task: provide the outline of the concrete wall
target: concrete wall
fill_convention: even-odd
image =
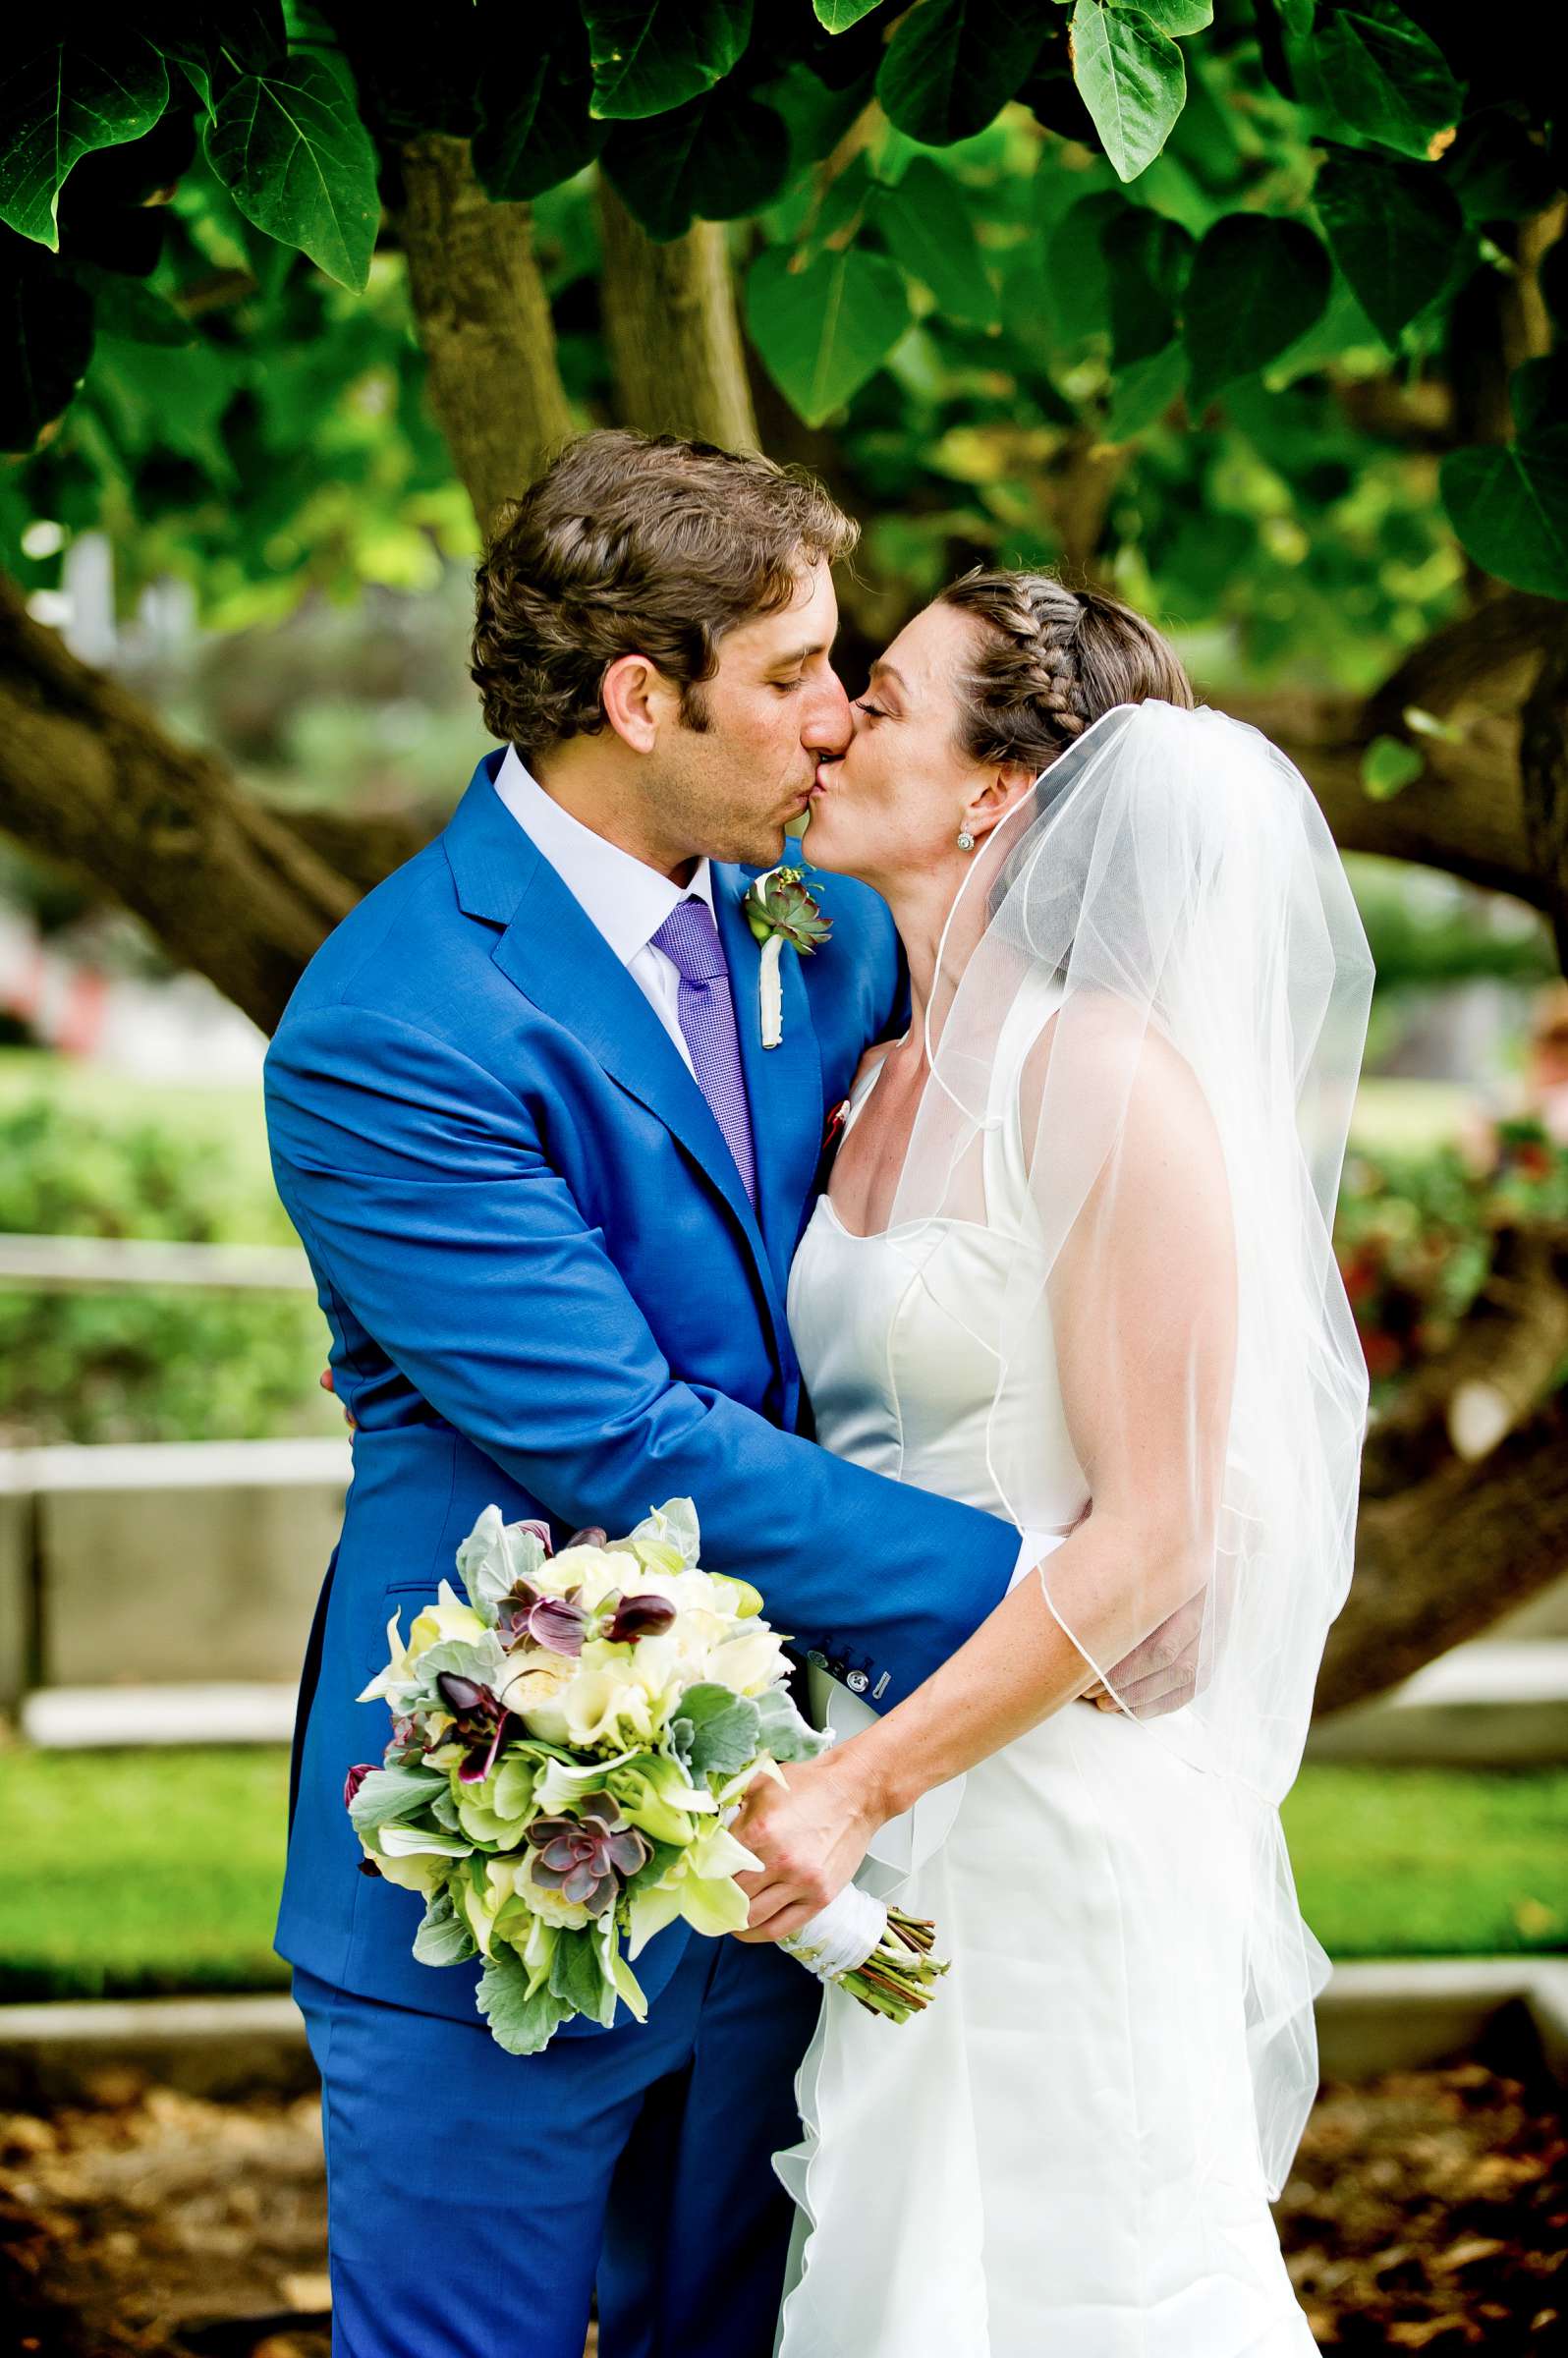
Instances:
[[[297,1677],[315,1598],[338,1531],[352,1463],[347,1441],[329,1440],[51,1448],[11,1453],[0,1474],[0,1688],[14,1697],[31,1644],[44,1686],[171,1685],[189,1681],[290,1681]],[[30,1631],[26,1533],[30,1514],[36,1559],[36,1627]]]

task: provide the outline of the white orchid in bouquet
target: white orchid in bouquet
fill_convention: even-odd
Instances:
[[[456,1554],[467,1601],[445,1581],[401,1641],[399,1614],[388,1625],[389,1661],[359,1699],[386,1701],[394,1728],[381,1765],[351,1768],[344,1796],[369,1870],[423,1895],[426,1905],[413,1953],[432,1967],[482,1958],[477,2003],[498,2043],[515,2053],[536,2052],[571,2014],[609,2024],[620,2000],[641,2020],[647,2006],[629,1960],[677,1917],[706,1937],[743,1930],[750,1910],[735,1876],[759,1864],[728,1829],[753,1779],[815,1755],[827,1742],[801,1717],[787,1689],[788,1661],[750,1583],[700,1569],[700,1527],[692,1501],[678,1498],[657,1509],[624,1541],[586,1531],[555,1554],[543,1523],[506,1523],[490,1505]],[[874,2010],[900,2020],[924,2005],[941,1971],[930,1926],[884,1908],[852,1885],[784,1947]]]

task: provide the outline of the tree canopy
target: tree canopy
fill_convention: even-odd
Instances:
[[[439,0],[420,10],[232,0],[203,9],[132,4],[14,37],[0,120],[0,827],[114,894],[265,1025],[325,931],[420,833],[255,800],[209,750],[178,739],[118,680],[80,663],[43,617],[74,539],[107,534],[122,595],[178,573],[217,630],[277,620],[310,590],[351,597],[367,581],[415,590],[476,549],[497,507],[569,433],[605,421],[756,446],[812,466],[868,529],[844,600],[849,670],[946,576],[980,560],[1043,563],[1109,584],[1178,632],[1202,687],[1268,730],[1308,772],[1343,847],[1420,860],[1534,903],[1568,944],[1568,205],[1560,87],[1531,30],[1451,0],[563,0],[546,14],[489,0]],[[1568,1549],[1568,1500],[1542,1472],[1566,1436],[1537,1384],[1484,1482],[1423,1428],[1422,1484],[1363,1525],[1371,1612],[1414,1600],[1416,1650],[1472,1627],[1510,1577],[1537,1579]],[[1440,1530],[1466,1530],[1469,1571],[1443,1596],[1416,1571]],[[1531,1564],[1519,1571],[1497,1500],[1538,1500]]]

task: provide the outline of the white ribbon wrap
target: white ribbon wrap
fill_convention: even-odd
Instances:
[[[887,1904],[851,1882],[798,1933],[778,1944],[826,1984],[864,1965],[880,1942],[888,1922]]]

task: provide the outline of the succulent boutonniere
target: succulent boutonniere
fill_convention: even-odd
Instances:
[[[749,888],[743,904],[751,930],[762,948],[759,969],[759,1001],[762,1046],[772,1048],[782,1041],[782,986],[779,962],[786,941],[801,954],[809,954],[829,936],[831,921],[824,917],[806,882],[801,867],[783,865],[757,877]]]

